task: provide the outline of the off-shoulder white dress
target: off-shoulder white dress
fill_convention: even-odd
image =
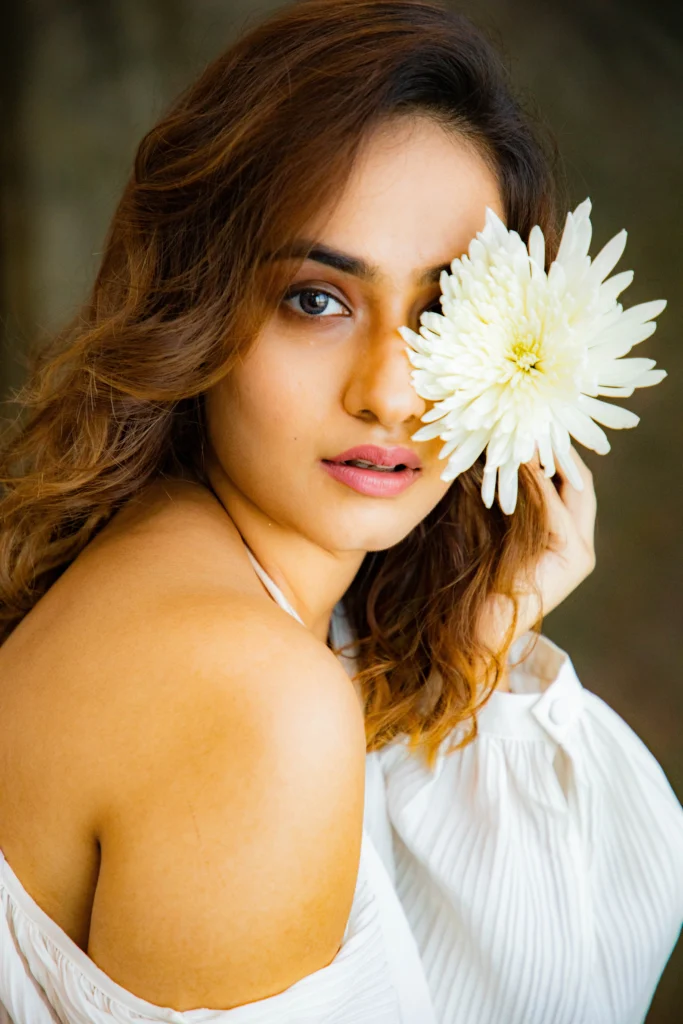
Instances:
[[[147,1002],[114,982],[49,918],[29,895],[0,851],[0,1005],[0,1020],[20,1024],[149,1024],[162,1021],[178,1024],[572,1024],[641,1024],[683,922],[683,810],[658,763],[626,723],[578,680],[568,655],[545,637],[522,664],[511,671],[513,693],[496,692],[479,716],[479,737],[463,751],[440,755],[432,772],[400,741],[367,756],[365,817],[357,885],[342,945],[332,963],[276,995],[238,1008],[179,1011]],[[271,595],[286,612],[300,618],[250,551],[251,562]],[[340,602],[333,615],[331,640],[338,645],[351,638]],[[353,672],[353,658],[339,655],[347,671]]]

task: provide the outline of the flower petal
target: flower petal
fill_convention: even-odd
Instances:
[[[661,314],[667,305],[667,300],[662,299],[660,300],[653,300],[633,306],[623,312],[619,322],[630,325],[634,323],[639,324],[644,323]]]
[[[418,335],[410,328],[405,326],[401,326],[397,328],[398,332],[405,341],[410,344],[413,345],[420,340]]]
[[[613,306],[621,292],[625,290],[632,282],[634,275],[633,270],[628,270],[620,273],[604,281],[600,286],[599,295],[600,309],[605,311]]]
[[[513,439],[512,434],[498,430],[493,435],[488,445],[487,452],[487,459],[485,469],[490,470],[506,461],[511,456],[513,443]]]
[[[572,212],[568,212],[566,216],[565,223],[554,263],[562,264],[568,257],[574,243],[574,216]]]
[[[550,425],[551,438],[553,445],[553,449],[558,457],[558,461],[562,465],[559,458],[560,454],[568,452],[571,446],[571,441],[570,436],[566,428],[553,416]]]
[[[518,493],[518,474],[519,464],[511,460],[502,465],[499,470],[499,483],[498,490],[500,507],[506,514],[510,515],[514,512],[516,505]]]
[[[495,493],[498,470],[497,467],[490,471],[485,469],[483,476],[482,489],[482,497],[485,507],[491,508],[495,497]]]
[[[644,374],[631,384],[634,387],[643,387],[652,386],[660,382],[668,375],[666,370],[661,369],[654,369],[644,373]]]
[[[590,216],[592,205],[590,198],[587,198],[580,203],[575,209],[573,213],[575,219],[580,220],[586,219]]]
[[[576,239],[575,242],[575,256],[585,257],[588,253],[592,237],[592,226],[589,215],[580,216],[578,207],[574,214]]]
[[[599,282],[602,282],[611,272],[623,254],[627,239],[627,234],[626,230],[622,230],[605,245],[592,262],[591,271],[591,276]]]
[[[458,450],[451,455],[447,466],[449,478],[454,478],[472,466],[487,445],[490,435],[489,430],[480,430],[471,434],[461,445]]]
[[[537,265],[540,269],[545,269],[545,241],[543,232],[539,225],[535,225],[531,230],[529,237],[529,253],[531,258]]]
[[[653,322],[648,322],[643,324],[624,327],[617,325],[609,329],[603,337],[599,338],[590,350],[592,361],[602,363],[616,359],[628,353],[634,345],[648,338],[655,332],[657,324]]]
[[[564,293],[566,286],[566,274],[562,265],[555,260],[552,264],[548,273],[548,286],[559,298]]]
[[[513,445],[513,459],[520,464],[528,462],[533,457],[536,447],[536,441],[533,435],[518,429],[516,433]]]
[[[584,491],[584,484],[581,475],[568,450],[564,452],[556,452],[558,462],[566,474],[570,482],[578,491]]]
[[[411,440],[420,441],[426,441],[434,438],[440,435],[443,429],[443,425],[439,422],[435,422],[421,428],[411,436]]]
[[[600,396],[615,398],[620,397],[629,397],[634,393],[635,385],[631,384],[632,385],[621,387],[601,386],[596,388],[594,392],[590,392],[591,396],[595,397]]]
[[[577,407],[567,403],[555,408],[555,415],[574,438],[586,447],[595,451],[600,454],[605,454],[609,452],[611,446],[606,434],[593,420]]]
[[[595,420],[609,427],[616,429],[630,428],[636,426],[640,419],[636,414],[627,409],[586,396],[581,394],[578,399],[578,403],[583,410]]]
[[[656,360],[647,358],[632,358],[630,359],[618,359],[605,366],[601,366],[598,372],[599,385],[624,386],[656,365]]]
[[[538,439],[539,455],[540,461],[545,471],[546,477],[551,477],[555,474],[556,470],[552,446],[550,438],[547,434],[541,434]]]

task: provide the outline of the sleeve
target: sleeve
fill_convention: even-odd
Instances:
[[[447,750],[457,727],[445,739],[432,770],[403,743],[380,751],[392,837],[397,889],[421,952],[439,1020],[446,1020],[453,1005],[461,1007],[464,1021],[505,1020],[507,1024],[569,1024],[577,1020],[614,1024],[641,1024],[683,923],[683,808],[655,757],[627,723],[598,696],[582,686],[568,653],[544,635],[524,634],[510,652],[511,691],[495,691],[478,713],[478,733],[473,742],[458,750]]]

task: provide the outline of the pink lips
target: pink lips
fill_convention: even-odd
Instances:
[[[387,448],[371,445],[357,446],[342,453],[333,460],[322,460],[322,465],[331,476],[360,493],[378,497],[387,497],[399,494],[412,484],[420,473],[421,461],[417,455],[408,449],[399,447]],[[391,467],[401,465],[401,469],[391,471],[345,465],[345,461],[351,459],[367,461],[377,466],[386,466]]]
[[[387,466],[391,467],[402,464],[412,469],[421,469],[421,461],[416,453],[404,447],[384,448],[376,445],[367,444],[356,446],[341,453],[328,461],[336,463],[352,460],[364,460],[379,466]]]

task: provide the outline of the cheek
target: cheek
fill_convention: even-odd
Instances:
[[[309,336],[303,328],[301,334],[279,336],[277,331],[266,332],[244,368],[245,395],[252,404],[264,405],[285,420],[293,423],[300,419],[302,423],[316,422],[331,415],[333,405],[338,400],[339,382],[344,372],[344,366],[339,364],[342,350],[311,332]]]
[[[329,390],[334,380],[334,374],[329,367],[320,367],[315,359],[303,352],[301,359],[296,347],[265,336],[250,353],[244,364],[236,369],[230,378],[218,385],[212,400],[213,415],[209,425],[224,438],[231,436],[235,439],[235,446],[244,452],[258,450],[283,451],[293,444],[300,446],[302,442],[315,446],[330,415],[330,404],[333,399]]]
[[[275,435],[282,440],[302,432],[310,419],[315,418],[314,409],[316,402],[320,401],[319,383],[294,363],[281,358],[266,358],[264,353],[263,358],[255,361],[241,381],[240,402],[245,421],[251,424],[257,433],[270,436]]]

